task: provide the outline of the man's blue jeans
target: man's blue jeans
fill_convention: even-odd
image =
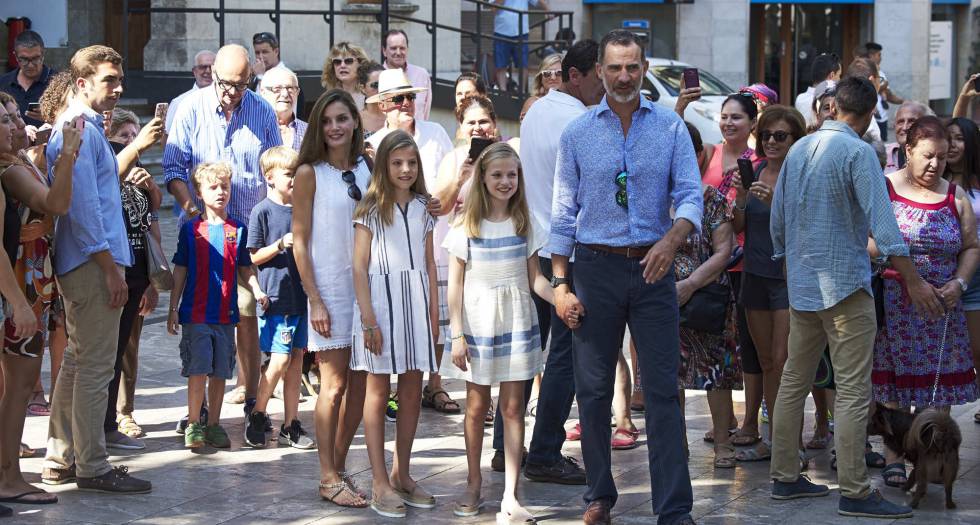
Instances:
[[[588,485],[584,498],[586,502],[604,499],[614,504],[618,496],[611,472],[611,430],[609,425],[618,354],[621,350],[623,330],[628,326],[636,347],[646,409],[645,418],[653,511],[659,515],[659,524],[672,524],[690,514],[692,507],[692,489],[683,445],[686,438],[678,398],[679,334],[677,297],[672,271],[659,281],[648,285],[644,280],[639,258],[628,258],[578,245],[575,251],[575,293],[586,311],[581,327],[573,332],[574,375],[582,434],[581,442]]]

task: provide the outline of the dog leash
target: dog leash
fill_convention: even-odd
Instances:
[[[944,323],[936,371],[932,393],[929,405],[935,408],[935,399],[938,387],[944,354],[950,317],[951,312],[947,312],[944,318]]]

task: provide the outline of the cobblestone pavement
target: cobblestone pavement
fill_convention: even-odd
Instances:
[[[465,485],[466,472],[461,416],[446,416],[424,409],[414,449],[411,474],[439,500],[435,510],[410,509],[408,520],[385,520],[367,509],[345,510],[317,498],[318,465],[316,452],[281,448],[258,450],[242,448],[243,417],[240,405],[225,405],[221,420],[232,436],[232,450],[192,452],[184,449],[180,437],[174,433],[174,423],[185,413],[186,383],[179,377],[178,338],[165,334],[165,305],[147,319],[142,342],[136,418],[146,431],[146,450],[111,458],[113,465],[126,464],[134,475],[153,481],[153,493],[135,496],[113,496],[78,492],[74,485],[45,488],[59,494],[60,503],[50,506],[14,505],[16,515],[0,522],[6,524],[140,523],[157,524],[211,523],[350,524],[406,523],[434,525],[446,523],[494,523],[504,476],[489,470],[491,438],[488,431],[484,453],[484,496],[488,503],[482,515],[464,520],[452,516],[452,503]],[[855,523],[872,520],[845,519],[836,514],[837,496],[777,503],[769,498],[768,463],[741,464],[737,469],[713,470],[711,448],[701,440],[710,423],[706,399],[700,392],[687,393],[688,435],[691,450],[690,469],[695,494],[694,517],[700,524],[791,523]],[[972,415],[980,408],[980,402],[952,410],[963,431],[960,474],[953,493],[959,509],[944,510],[941,486],[932,486],[913,519],[903,523],[954,524],[980,523],[980,425],[974,424]],[[614,524],[654,524],[644,438],[639,449],[613,452],[613,469],[621,495],[613,514]],[[522,479],[519,496],[543,524],[581,524],[582,488],[527,482]],[[355,438],[348,465],[360,487],[370,487],[370,472],[362,433]],[[810,478],[836,488],[836,474],[829,469],[830,451],[811,451]],[[47,430],[46,417],[29,417],[24,438],[33,447],[44,447]],[[21,462],[28,480],[38,484],[43,460],[35,458]],[[905,497],[898,489],[884,487],[877,470],[872,470],[873,482],[887,497],[897,501]],[[173,252],[175,220],[165,217],[163,227],[167,250]],[[313,398],[299,405],[305,427],[312,428]],[[448,380],[445,387],[456,400],[464,397],[464,384]],[[269,406],[276,426],[280,423],[282,404],[274,399]],[[565,453],[581,458],[580,444],[567,442]],[[742,413],[741,393],[736,392],[736,412]],[[640,429],[645,426],[641,415],[633,414]],[[533,418],[528,418],[527,438],[533,426]],[[388,439],[393,440],[394,428],[389,424]],[[389,460],[394,441],[388,442]],[[813,429],[810,418],[805,428]]]

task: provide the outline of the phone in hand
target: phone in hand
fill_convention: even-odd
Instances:
[[[683,78],[684,88],[691,88],[700,87],[699,72],[697,68],[685,68],[683,71]]]
[[[485,149],[489,146],[494,143],[494,140],[481,137],[472,137],[468,156],[471,160],[475,161],[483,151]]]
[[[977,76],[974,80],[974,91],[980,93],[980,76]]]
[[[751,159],[746,158],[739,158],[737,161],[741,183],[744,189],[748,190],[755,181],[755,174]]]
[[[35,142],[34,140],[35,145],[46,144],[50,138],[52,131],[51,127],[47,129],[36,131],[35,138]]]
[[[84,132],[85,126],[85,122],[84,117],[80,116],[77,116],[73,121],[73,125],[80,133]]]
[[[165,119],[168,111],[169,103],[164,102],[162,103],[157,103],[155,107],[154,117],[156,118]]]
[[[32,102],[28,103],[28,111],[33,112],[39,112],[40,110],[40,103],[38,102]]]

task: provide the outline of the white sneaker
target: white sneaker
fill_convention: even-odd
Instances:
[[[132,438],[117,430],[105,433],[106,447],[109,449],[132,450],[141,450],[145,449],[145,444],[140,440]]]

